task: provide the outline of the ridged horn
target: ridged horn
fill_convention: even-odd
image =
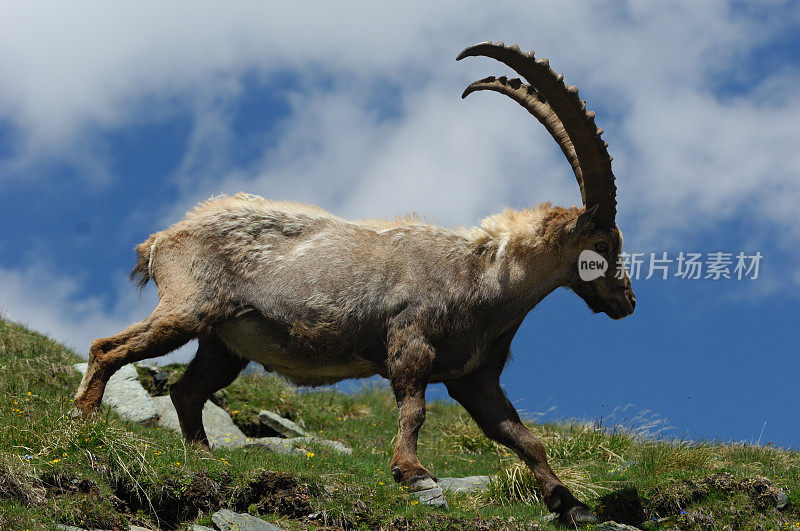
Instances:
[[[562,75],[556,74],[550,67],[547,59],[536,60],[533,53],[524,53],[516,46],[507,46],[502,43],[485,42],[467,48],[458,55],[457,60],[475,56],[486,56],[504,63],[528,81],[528,85],[517,79],[489,77],[470,84],[464,92],[462,98],[475,91],[490,90],[504,94],[515,100],[540,121],[559,145],[572,167],[581,190],[583,204],[588,209],[597,205],[597,211],[593,219],[598,225],[611,226],[615,224],[616,206],[616,188],[611,167],[611,158],[601,137],[602,131],[594,124],[594,113],[586,110],[584,102],[579,99],[577,87],[565,85]]]

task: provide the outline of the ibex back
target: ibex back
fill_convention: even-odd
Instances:
[[[618,262],[623,237],[616,225],[615,184],[607,148],[575,88],[566,86],[544,61],[501,44],[482,43],[465,50],[459,57],[485,55],[502,61],[528,80],[489,77],[471,84],[464,93],[490,89],[510,96],[543,123],[567,156],[580,185],[583,207],[562,208],[543,204],[531,210],[508,210],[483,220],[479,228],[448,230],[413,219],[346,221],[308,204],[270,201],[247,195],[216,198],[203,203],[174,226],[153,235],[137,247],[138,261],[132,273],[142,287],[151,279],[157,283],[160,303],[149,317],[118,334],[92,342],[87,370],[74,402],[87,416],[98,410],[108,378],[125,363],[161,356],[197,337],[199,350],[171,392],[185,439],[207,445],[201,414],[204,403],[214,392],[230,384],[251,359],[303,385],[316,385],[377,374],[389,379],[399,407],[399,430],[391,467],[394,479],[412,487],[436,481],[417,459],[417,436],[425,417],[425,388],[431,382],[444,382],[451,396],[462,404],[488,436],[514,450],[534,472],[548,508],[570,523],[594,520],[587,506],[576,499],[550,469],[542,442],[524,427],[498,382],[508,357],[511,341],[526,314],[556,287],[570,287],[594,310],[618,319],[633,313],[635,299],[627,272]],[[579,278],[578,255],[589,248],[610,262],[605,274],[587,283]]]

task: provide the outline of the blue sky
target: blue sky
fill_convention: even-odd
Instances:
[[[65,342],[84,355],[91,338],[110,335],[150,312],[156,300],[151,287],[140,296],[127,281],[136,242],[181,217],[194,203],[215,194],[244,191],[268,197],[313,202],[343,217],[392,217],[414,210],[442,225],[471,225],[506,206],[523,207],[547,200],[564,205],[578,204],[580,195],[565,159],[543,128],[515,104],[489,92],[460,100],[462,88],[477,78],[509,73],[491,60],[453,61],[460,49],[482,40],[513,42],[547,57],[587,101],[610,144],[619,190],[619,222],[628,252],[762,253],[758,279],[688,280],[675,277],[633,280],[638,302],[635,315],[620,322],[592,314],[572,292],[557,290],[529,315],[513,346],[514,357],[502,380],[510,398],[529,415],[671,426],[671,436],[769,442],[800,448],[798,296],[800,292],[800,101],[796,98],[800,72],[800,11],[796,3],[656,2],[565,2],[431,3],[411,1],[392,6],[371,2],[345,2],[328,5],[240,3],[235,6],[201,2],[66,5],[5,2],[0,7],[0,313]],[[186,359],[192,351],[183,349],[169,359]]]

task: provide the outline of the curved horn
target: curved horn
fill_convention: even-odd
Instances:
[[[547,59],[536,60],[532,52],[525,55],[518,47],[487,42],[468,47],[458,55],[457,60],[473,56],[485,56],[501,61],[525,78],[531,85],[527,85],[516,79],[489,77],[471,84],[464,92],[463,97],[480,90],[491,90],[505,94],[524,107],[544,125],[559,145],[573,168],[580,188],[584,206],[588,209],[597,204],[598,208],[593,220],[602,225],[614,225],[616,212],[616,188],[611,167],[611,158],[607,151],[607,144],[600,137],[603,131],[594,124],[594,112],[586,111],[585,103],[579,99],[577,87],[564,85],[563,75],[557,75],[550,67]]]

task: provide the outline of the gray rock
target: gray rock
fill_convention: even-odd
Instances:
[[[435,507],[447,508],[448,504],[441,487],[437,486],[436,487],[429,489],[417,491],[413,493],[422,504],[429,505]]]
[[[110,407],[123,419],[141,423],[155,423],[158,419],[158,412],[151,398],[142,386],[134,365],[128,364],[119,369],[109,380],[105,390],[102,402]],[[87,369],[87,363],[79,363],[74,365],[76,370],[84,374]]]
[[[248,514],[242,514],[227,510],[220,510],[212,515],[212,520],[220,531],[283,531],[283,528]]]
[[[210,447],[215,448],[237,448],[247,445],[251,440],[235,425],[226,411],[209,401],[204,406],[202,414],[204,428],[209,439]],[[169,396],[152,397],[152,399],[160,416],[159,425],[180,433],[181,431],[176,411]]]
[[[639,528],[632,526],[624,524],[617,523],[613,521],[608,521],[599,524],[591,528],[594,531],[640,531]]]
[[[228,393],[226,389],[221,389],[212,394],[210,400],[215,404],[219,406],[224,408],[226,404],[227,398]]]
[[[352,449],[339,441],[334,441],[312,437],[296,437],[292,438],[270,437],[253,438],[249,439],[245,446],[264,446],[280,453],[300,453],[304,454],[308,452],[308,444],[311,443],[327,446],[335,451],[349,455],[352,454]]]
[[[340,453],[348,455],[352,455],[352,449],[347,446],[342,442],[318,438],[312,436],[310,439],[316,443],[326,446]]]
[[[414,492],[433,489],[433,488],[437,487],[437,482],[430,477],[426,477],[421,479],[418,479],[409,485],[409,491]]]
[[[106,530],[92,528],[92,529],[81,528],[69,525],[58,524],[54,527],[60,531],[104,531]],[[137,526],[131,526],[130,531],[152,531],[149,529]]]
[[[447,508],[448,504],[441,487],[431,478],[424,478],[409,485],[409,491],[423,504],[436,507]]]
[[[197,524],[193,524],[189,526],[189,531],[217,531],[212,528]]]
[[[490,476],[467,476],[469,477],[460,478],[444,477],[438,479],[438,484],[443,490],[457,493],[470,492],[476,492],[484,490],[487,488],[490,480]]]
[[[260,447],[268,449],[277,453],[288,454],[292,453],[300,455],[306,455],[308,450],[302,447],[302,442],[306,442],[310,439],[304,438],[287,439],[280,437],[263,437],[248,439],[244,446],[249,447]]]
[[[289,419],[283,417],[275,412],[268,410],[262,410],[259,414],[259,422],[263,425],[265,425],[274,430],[284,437],[288,438],[295,437],[303,437],[307,436],[307,432],[297,424]]]
[[[249,438],[236,426],[227,412],[209,400],[203,407],[203,423],[211,448],[261,447],[279,453],[304,455],[309,451],[306,447],[309,442],[325,445],[343,453],[349,454],[353,451],[341,442],[309,437],[297,437],[293,438],[271,437]],[[155,408],[160,415],[159,424],[176,432],[181,433],[179,422],[176,411],[169,396],[152,397]]]
[[[140,362],[135,365],[140,369],[148,373],[152,380],[152,385],[153,389],[149,390],[154,394],[158,395],[162,394],[166,387],[170,375],[169,372],[154,364]]]
[[[788,502],[788,495],[781,491],[777,490],[774,492],[776,502],[774,507],[779,510],[783,510],[787,506]]]

